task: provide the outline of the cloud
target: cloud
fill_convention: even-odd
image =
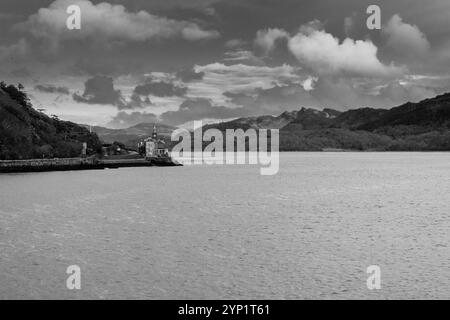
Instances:
[[[311,92],[311,94],[318,102],[322,107],[335,108],[335,109],[344,110],[365,107],[386,107],[386,103],[385,99],[381,99],[375,95],[370,94],[371,85],[368,85],[369,89],[362,85],[357,87],[352,80],[348,78],[328,77],[320,77],[315,83],[314,88]]]
[[[133,92],[133,93],[130,98],[129,101],[127,101],[125,105],[123,105],[119,106],[119,109],[133,109],[144,108],[148,106],[152,106],[153,104],[149,97],[148,96],[144,98],[137,94]]]
[[[193,69],[192,68],[190,69],[185,69],[181,70],[176,73],[176,77],[180,79],[181,81],[186,82],[197,81],[202,80],[205,74],[204,72],[197,72]]]
[[[66,87],[60,87],[52,85],[36,85],[35,88],[35,90],[47,93],[53,93],[69,95],[70,93],[69,89]]]
[[[84,92],[81,96],[77,93],[73,93],[73,99],[78,102],[92,104],[109,104],[114,105],[120,107],[124,107],[124,101],[120,90],[115,90],[113,80],[113,78],[109,77],[101,76],[97,76],[87,80],[85,83],[85,88]]]
[[[414,83],[413,81],[397,80],[389,81],[386,85],[386,81],[373,79],[357,84],[351,79],[346,78],[326,77],[322,77],[315,82],[314,90],[310,91],[311,95],[316,99],[321,107],[327,107],[345,110],[363,107],[386,108],[394,107],[402,104],[408,101],[417,102],[430,97],[436,96],[439,92],[433,88]]]
[[[160,115],[160,117],[163,123],[171,125],[180,125],[193,120],[210,119],[225,119],[239,117],[249,114],[242,108],[230,108],[222,106],[213,106],[209,99],[201,98],[197,98],[195,99],[187,99],[180,105],[178,111],[168,111]]]
[[[280,39],[285,39],[289,38],[289,34],[284,30],[276,28],[267,28],[269,29],[261,30],[257,31],[257,33],[255,41],[255,45],[262,50],[264,54],[268,54],[271,50],[272,51],[275,46],[276,41]]]
[[[107,127],[117,129],[128,128],[135,125],[142,123],[154,123],[159,122],[158,118],[154,113],[139,112],[135,111],[135,112],[128,113],[124,111],[119,111],[112,119],[112,120],[107,123]]]
[[[400,16],[396,14],[391,18],[383,29],[383,33],[387,39],[386,42],[387,47],[391,48],[399,55],[411,57],[424,57],[430,51],[430,45],[424,33],[423,34],[417,26],[405,23]]]
[[[187,92],[187,87],[179,87],[172,83],[166,82],[151,82],[136,86],[133,93],[143,96],[153,95],[159,97],[184,96]]]
[[[357,86],[351,78],[333,77],[327,76],[314,79],[313,89],[307,90],[301,85],[297,84],[293,84],[281,86],[277,85],[271,88],[265,89],[259,88],[250,93],[238,92],[224,92],[224,96],[230,99],[232,103],[242,107],[248,113],[252,115],[278,114],[284,111],[294,110],[298,110],[302,107],[329,108],[334,108],[340,110],[345,110],[363,107],[385,108],[397,106],[408,101],[415,102],[435,96],[439,91],[430,87],[422,86],[412,82],[408,83],[396,80],[390,81],[388,85],[384,85],[385,81],[381,80],[377,81],[372,79],[366,82],[362,81]]]
[[[96,76],[85,81],[85,89],[82,95],[75,93],[72,96],[75,101],[80,103],[95,104],[112,105],[118,107],[119,110],[143,108],[154,105],[147,94],[140,94],[136,92],[136,88],[139,90],[140,86],[136,87],[135,89],[129,98],[125,98],[122,94],[122,92],[114,87],[114,81],[112,77],[102,76]],[[54,88],[39,88],[46,90],[51,90]],[[148,96],[146,97],[140,97],[142,96]]]
[[[258,88],[249,93],[229,92],[224,92],[224,96],[230,99],[232,103],[244,107],[249,114],[277,114],[287,110],[297,110],[303,107],[319,106],[317,100],[299,84],[293,83],[288,85],[276,85],[271,88]]]
[[[264,61],[260,58],[255,56],[253,52],[246,50],[238,50],[236,51],[231,51],[225,52],[225,56],[224,61],[230,61],[236,63],[236,62],[248,64],[246,65],[261,65],[259,66],[265,65]]]
[[[231,65],[224,65],[226,64],[216,62],[211,64],[196,67],[197,71],[205,72],[205,79],[213,81],[215,80],[222,81],[224,85],[227,81],[231,85],[241,83],[250,84],[257,87],[262,87],[261,83],[268,84],[279,81],[288,81],[298,79],[298,75],[296,74],[297,68],[291,66],[287,64],[273,67],[265,66],[253,66],[240,63]]]
[[[210,99],[217,105],[230,106],[227,98],[223,96],[223,92],[251,92],[257,88],[270,88],[277,84],[282,85],[295,82],[300,82],[301,77],[298,73],[298,68],[285,64],[273,67],[267,66],[249,65],[240,63],[229,65],[217,62],[201,66],[195,66],[196,71],[205,73],[203,81],[193,83],[189,85],[189,97],[202,97]]]
[[[241,39],[235,38],[236,39],[232,39],[228,40],[225,44],[225,47],[229,49],[241,48],[246,45],[247,45],[247,43],[246,41]]]
[[[288,110],[297,110],[304,106],[316,106],[317,103],[310,93],[304,89],[302,85],[298,84],[289,84],[291,85],[281,86],[278,85],[268,89],[257,89],[257,97],[255,101],[256,106],[264,112],[274,113],[275,112],[280,112]]]
[[[369,40],[355,40],[347,38],[341,43],[338,38],[324,31],[311,28],[306,28],[290,39],[288,45],[290,50],[299,61],[303,65],[309,68],[316,73],[322,75],[327,75],[344,74],[352,76],[381,77],[393,77],[401,75],[404,71],[400,68],[392,65],[386,66],[378,59],[377,54],[378,48]]]
[[[127,41],[134,41],[141,42],[158,39],[181,38],[190,41],[213,39],[220,36],[219,31],[202,29],[198,24],[187,21],[181,21],[158,16],[151,14],[146,11],[130,12],[122,5],[116,5],[105,2],[95,4],[87,0],[56,0],[47,7],[39,9],[37,13],[30,16],[26,22],[15,25],[16,29],[31,34],[36,38],[56,41],[67,39],[95,39]],[[66,20],[68,16],[66,9],[71,5],[80,5],[82,18],[81,23],[81,30],[69,32],[66,27]]]
[[[408,101],[411,102],[418,102],[423,100],[429,98],[436,96],[437,92],[431,88],[415,85],[404,85],[398,82],[391,82],[386,86],[380,89],[380,95],[387,98],[392,101],[396,104],[400,104]]]
[[[404,73],[405,69],[392,65],[385,65],[377,57],[378,48],[369,40],[355,40],[348,38],[342,41],[323,30],[323,25],[319,20],[314,20],[301,26],[299,31],[296,35],[292,36],[283,29],[273,28],[258,31],[255,41],[255,45],[262,50],[265,55],[274,50],[277,40],[286,38],[289,51],[296,57],[300,64],[318,75],[334,75],[339,74],[349,76],[376,77],[395,77]],[[353,25],[353,17],[346,17],[345,23],[348,32]]]

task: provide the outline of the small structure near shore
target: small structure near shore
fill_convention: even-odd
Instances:
[[[156,124],[153,129],[152,136],[142,140],[138,144],[138,152],[143,156],[148,159],[155,158],[169,158],[169,153],[167,148],[165,148],[165,144],[164,140],[158,138],[156,127]]]

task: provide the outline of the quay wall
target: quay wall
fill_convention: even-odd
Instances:
[[[59,166],[64,166],[79,165],[84,163],[89,164],[87,163],[92,163],[92,160],[89,160],[81,158],[63,158],[59,159],[40,159],[18,160],[0,160],[0,168],[17,167],[38,167]]]

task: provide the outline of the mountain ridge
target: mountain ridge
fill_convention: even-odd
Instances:
[[[280,129],[280,151],[312,151],[331,150],[388,151],[450,151],[450,93],[447,93],[415,103],[408,102],[399,106],[388,109],[366,107],[341,111],[330,108],[325,108],[321,110],[303,107],[298,110],[284,112],[277,116],[269,115],[242,117],[230,121],[220,122],[203,126],[204,131],[211,128],[218,129],[223,132],[227,129],[257,129]],[[95,129],[103,141],[111,142],[115,140],[133,146],[141,137],[150,136],[154,123],[134,126],[127,129]],[[170,133],[176,128],[156,122],[157,130],[168,146],[173,145],[170,141]]]
[[[367,107],[347,110],[342,112],[329,108],[321,110],[309,108],[302,108],[298,111],[290,112],[296,116],[283,126],[279,126],[279,119],[284,113],[277,117],[273,116],[273,126],[266,122],[264,127],[254,127],[258,120],[252,117],[248,120],[242,118],[229,122],[206,126],[205,128],[216,128],[222,131],[227,128],[233,129],[238,122],[243,128],[250,127],[257,129],[280,129],[280,151],[318,151],[332,149],[371,151],[450,151],[450,92],[415,103],[408,102],[390,109],[380,109]],[[268,116],[263,116],[265,120]]]

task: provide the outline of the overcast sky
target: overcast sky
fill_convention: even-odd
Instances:
[[[24,84],[36,108],[44,108],[47,112],[75,122],[120,128],[143,122],[161,121],[175,126],[198,119],[218,120],[251,115],[278,114],[286,110],[297,110],[303,107],[346,109],[362,107],[390,108],[408,101],[417,101],[450,91],[450,0],[317,0],[313,1],[289,0],[111,0],[107,2],[82,0],[0,0],[0,80]],[[382,30],[368,30],[366,9],[372,3],[381,7]],[[67,30],[67,7],[74,4],[81,6],[81,30]]]

